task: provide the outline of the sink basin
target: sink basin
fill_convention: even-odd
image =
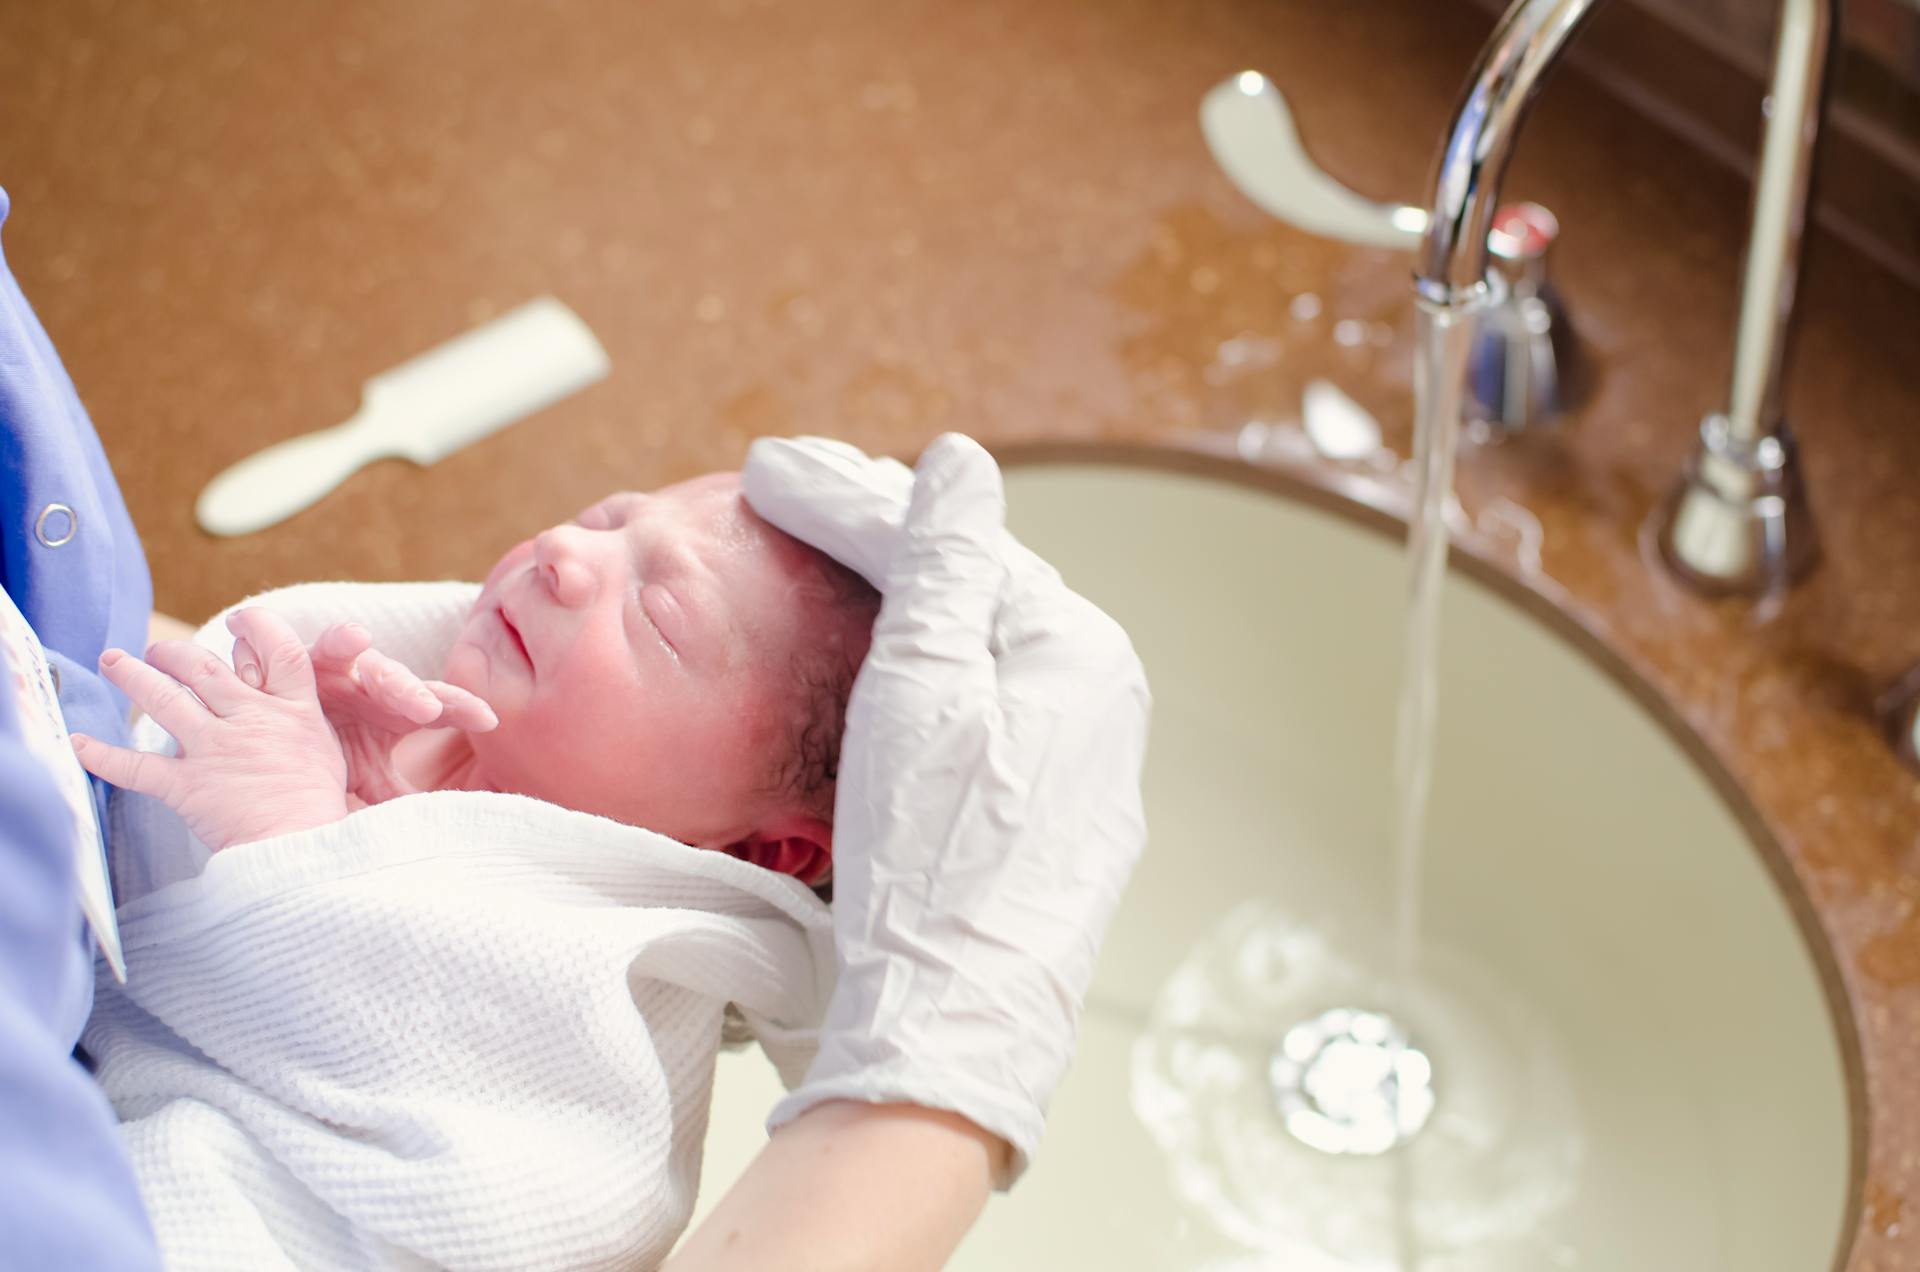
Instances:
[[[1420,888],[1423,950],[1415,990],[1395,999],[1389,769],[1404,609],[1402,547],[1363,514],[1223,459],[1054,461],[1008,467],[1009,518],[1017,534],[1130,631],[1157,700],[1146,782],[1151,843],[1106,944],[1078,1052],[1033,1170],[1012,1195],[995,1199],[950,1266],[959,1269],[1459,1270],[1634,1269],[1638,1272],[1800,1272],[1838,1266],[1858,1189],[1845,1009],[1828,992],[1824,948],[1805,931],[1751,822],[1721,792],[1731,788],[1621,668],[1603,669],[1569,620],[1513,599],[1488,568],[1453,569],[1444,608],[1438,760]],[[1327,1154],[1287,1134],[1275,1103],[1268,1064],[1287,1026],[1329,1008],[1394,1006],[1431,1063],[1436,1104],[1428,1125],[1404,1147],[1378,1157]],[[762,1143],[761,1119],[781,1088],[757,1051],[722,1058],[701,1193],[704,1212]]]

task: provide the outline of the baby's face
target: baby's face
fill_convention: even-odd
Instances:
[[[793,667],[798,657],[837,641],[857,664],[868,635],[823,597],[807,549],[773,529],[746,507],[734,474],[714,474],[645,494],[619,493],[510,550],[491,571],[447,661],[445,678],[486,698],[500,718],[498,729],[471,737],[484,776],[491,785],[655,830],[696,846],[725,848],[750,834],[791,834],[780,823],[792,813],[768,784],[770,762],[792,727]]]

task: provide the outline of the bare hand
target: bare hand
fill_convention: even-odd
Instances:
[[[454,728],[470,732],[486,732],[497,726],[497,716],[482,698],[444,681],[422,679],[400,662],[372,648],[373,636],[357,623],[343,623],[325,629],[308,650],[322,710],[337,737],[346,762],[349,803],[355,807],[383,802],[419,789],[400,775],[393,763],[393,748],[400,738],[421,728]],[[250,683],[260,683],[260,663],[245,637],[236,640],[233,653],[236,672]]]
[[[134,751],[79,734],[72,741],[82,767],[114,785],[158,798],[180,815],[194,835],[214,850],[331,823],[346,815],[346,763],[317,700],[314,676],[305,647],[284,620],[261,608],[234,614],[229,625],[268,652],[263,688],[250,687],[214,652],[185,641],[161,641],[148,649],[146,661],[114,648],[101,655],[102,673],[179,742],[178,756]]]

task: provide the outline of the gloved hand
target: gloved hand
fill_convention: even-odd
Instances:
[[[148,648],[146,661],[112,648],[101,655],[102,673],[180,743],[178,756],[136,751],[77,734],[72,739],[81,766],[116,786],[156,797],[179,814],[193,834],[213,850],[328,824],[346,816],[346,764],[320,707],[306,650],[290,626],[269,611],[251,607],[228,616],[229,629],[254,648],[268,650],[264,688],[248,685],[218,654],[191,642],[164,640]]]
[[[498,719],[491,707],[474,693],[440,680],[422,680],[404,664],[372,648],[373,636],[361,625],[349,622],[329,626],[308,648],[318,700],[346,761],[348,804],[355,809],[416,792],[418,788],[399,774],[391,759],[396,742],[420,728],[456,728],[470,732],[485,732],[497,727]],[[234,671],[251,686],[265,684],[259,656],[244,637],[233,646]]]
[[[821,438],[755,442],[743,473],[743,492],[758,515],[863,574],[884,596],[871,647],[851,695],[840,762],[834,828],[834,926],[840,970],[818,1054],[803,1084],[774,1109],[771,1128],[828,1099],[910,1103],[958,1112],[1013,1147],[1012,1181],[1036,1151],[1048,1101],[1070,1062],[1081,1008],[1101,941],[1146,837],[1140,783],[1150,703],[1143,670],[1123,631],[1004,530],[1004,494],[994,461],[971,439],[947,434],[928,448],[915,471]]]

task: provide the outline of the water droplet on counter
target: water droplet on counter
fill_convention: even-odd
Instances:
[[[1215,358],[1217,363],[1223,366],[1235,368],[1247,366],[1271,366],[1278,361],[1281,350],[1280,342],[1270,339],[1264,339],[1250,332],[1244,332],[1221,343],[1217,348]]]
[[[1318,317],[1322,311],[1322,304],[1320,298],[1312,292],[1304,292],[1295,296],[1289,306],[1289,314],[1294,320],[1303,322],[1310,321]]]
[[[1515,564],[1527,575],[1545,579],[1543,553],[1545,533],[1542,523],[1528,508],[1503,496],[1494,496],[1487,501],[1475,520],[1475,526],[1485,538],[1496,541],[1512,540]]]
[[[1179,263],[1185,255],[1185,249],[1176,232],[1169,226],[1163,223],[1155,226],[1152,233],[1151,250],[1158,261],[1165,265],[1173,265]]]
[[[824,315],[818,303],[803,295],[797,295],[788,300],[782,307],[786,318],[802,331],[810,334],[820,331],[824,325]]]
[[[1315,379],[1307,384],[1303,393],[1301,413],[1303,427],[1317,450],[1329,458],[1344,460],[1361,459],[1381,449],[1382,437],[1379,424],[1366,409],[1329,380]]]
[[[1335,324],[1332,334],[1336,344],[1346,348],[1355,348],[1367,342],[1368,333],[1366,324],[1354,319],[1343,319]]]

